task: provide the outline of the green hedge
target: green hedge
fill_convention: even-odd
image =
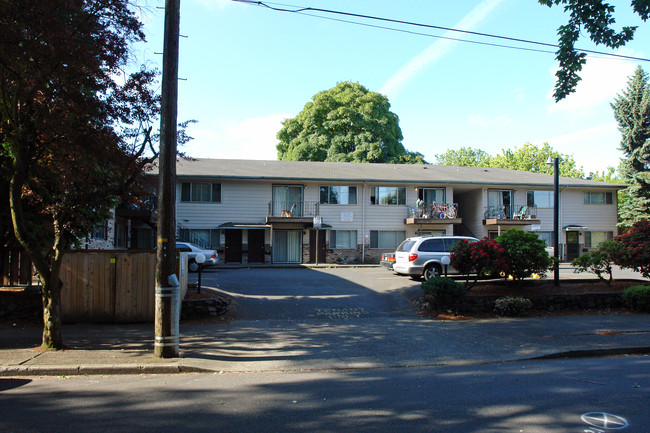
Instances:
[[[622,294],[623,301],[626,307],[631,310],[637,312],[650,312],[650,286],[640,285],[628,287]]]

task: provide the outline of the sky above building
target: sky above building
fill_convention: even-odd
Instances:
[[[307,10],[297,13],[275,11],[267,7],[226,0],[181,0],[181,29],[178,120],[196,119],[187,131],[194,139],[182,149],[192,157],[243,159],[277,159],[277,134],[284,119],[295,117],[314,95],[343,81],[359,82],[370,90],[387,95],[393,112],[398,115],[406,149],[422,153],[428,162],[435,163],[437,154],[463,147],[479,148],[493,155],[530,143],[540,145],[547,142],[556,150],[573,156],[586,173],[617,165],[623,155],[619,149],[620,137],[610,104],[626,87],[629,78],[639,64],[650,73],[650,62],[589,55],[577,92],[558,104],[552,98],[557,65],[553,48],[442,30]],[[568,20],[562,9],[544,7],[535,0],[464,0],[460,1],[424,0],[395,1],[387,0],[288,0],[284,3],[267,2],[270,7],[285,9],[316,8],[555,44],[557,28]],[[618,51],[594,45],[584,36],[578,44],[580,48],[649,59],[650,25],[631,12],[629,1],[610,0],[616,7],[616,26],[639,25],[634,41]],[[164,14],[163,0],[149,0],[142,16],[148,43],[138,47],[138,60],[162,70]]]

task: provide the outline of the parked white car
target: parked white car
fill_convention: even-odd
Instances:
[[[176,249],[180,252],[188,252],[188,265],[190,272],[197,272],[200,265],[195,261],[197,254],[203,254],[205,261],[201,267],[208,267],[217,265],[219,261],[217,250],[206,250],[193,244],[186,242],[176,242]]]
[[[449,251],[457,242],[464,239],[470,242],[475,242],[479,240],[473,237],[453,236],[429,236],[427,237],[414,237],[408,238],[400,244],[395,254],[395,262],[392,269],[397,273],[417,278],[423,277],[427,280],[432,277],[441,275],[447,265],[447,272],[452,274],[457,272],[452,266],[448,265],[448,261],[451,254]]]

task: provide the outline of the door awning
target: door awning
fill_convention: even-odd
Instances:
[[[223,229],[264,229],[269,228],[272,226],[262,223],[243,223],[227,222],[218,226],[218,228]]]
[[[589,230],[589,227],[578,225],[566,225],[568,226],[564,226],[562,230],[565,231],[585,231]]]

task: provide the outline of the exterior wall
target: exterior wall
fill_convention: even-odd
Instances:
[[[458,202],[459,216],[463,221],[463,225],[442,224],[417,226],[405,224],[409,207],[414,205],[418,197],[417,187],[440,188],[440,184],[415,184],[343,182],[274,182],[270,180],[212,180],[208,178],[192,179],[183,177],[182,182],[212,182],[221,184],[221,203],[185,203],[180,201],[181,195],[180,182],[177,188],[177,220],[189,229],[217,229],[221,224],[229,222],[248,223],[263,223],[268,215],[269,203],[273,197],[273,185],[298,185],[303,187],[303,198],[304,202],[319,203],[321,185],[357,186],[357,203],[349,205],[319,204],[319,214],[327,228],[327,263],[378,263],[381,255],[392,250],[370,248],[370,232],[375,230],[382,231],[404,231],[406,237],[415,236],[419,229],[429,231],[442,231],[446,234],[472,235],[481,238],[497,228],[483,225],[489,186],[479,185],[470,191],[466,186],[458,192],[451,187],[446,187],[446,203]],[[615,231],[617,216],[616,202],[610,205],[583,205],[583,189],[563,189],[560,196],[560,228],[572,224],[588,227],[593,231]],[[406,205],[370,205],[370,190],[371,186],[397,186],[406,188]],[[330,243],[330,230],[355,230],[357,235],[356,248],[336,249]],[[537,207],[536,217],[540,220],[539,225],[519,226],[523,230],[549,232],[553,230],[553,209]],[[512,203],[515,209],[526,205],[528,188],[499,186],[498,189],[510,189],[514,191]],[[309,232],[301,224],[286,229],[303,229],[302,262],[309,262]],[[272,247],[272,229],[266,228],[265,233],[265,248],[269,251]],[[247,250],[247,229],[242,232],[242,249]],[[221,230],[221,245],[225,240],[225,230]],[[561,243],[565,240],[564,231],[560,235]],[[505,224],[501,230],[510,228]],[[267,255],[266,263],[272,259]],[[242,262],[246,262],[245,252]],[[612,189],[614,198],[617,193]]]
[[[104,250],[108,250],[115,249],[115,226],[116,224],[115,211],[114,208],[111,212],[111,217],[105,222],[106,226],[106,235],[105,239],[97,239],[92,237],[92,234],[87,236],[81,243],[80,249]]]

